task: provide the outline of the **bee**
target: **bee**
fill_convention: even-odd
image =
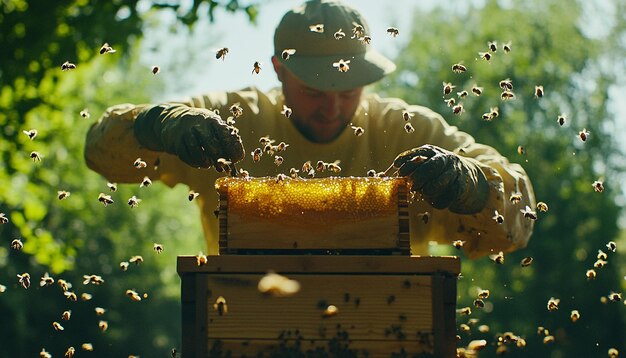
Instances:
[[[49,276],[48,272],[44,272],[46,273],[40,278],[40,287],[47,286],[54,284],[54,278],[53,278],[50,276]]]
[[[470,332],[471,328],[468,324],[463,323],[459,325],[459,330],[462,332],[466,332],[464,333]],[[458,336],[459,341],[460,340],[460,336]]]
[[[594,268],[599,269],[604,267],[608,262],[604,260],[600,259],[599,259],[594,262]]]
[[[537,210],[541,212],[547,212],[548,210],[548,205],[544,202],[541,201],[537,203]]]
[[[141,201],[141,199],[139,199],[135,196],[133,195],[132,197],[128,199],[128,205],[132,208],[136,208],[139,204]]]
[[[457,63],[452,66],[452,71],[455,73],[460,73],[465,72],[467,71],[467,67],[461,64],[462,63]]]
[[[356,126],[351,126],[354,132],[354,135],[358,137],[363,135],[364,133],[364,129],[362,127]]]
[[[117,191],[117,185],[116,183],[112,183],[109,182],[108,181],[107,186],[111,192],[113,192]]]
[[[281,57],[284,59],[282,60],[287,60],[291,57],[290,56],[295,54],[296,52],[296,50],[294,49],[284,49],[281,54]]]
[[[364,36],[364,27],[361,25],[357,24],[353,22],[354,27],[352,29],[352,34],[353,34],[351,38],[354,39],[356,38],[357,39]]]
[[[331,171],[329,172],[337,173],[341,172],[341,168],[338,163],[340,162],[338,161],[336,161],[332,163],[327,163],[326,166],[327,170]]]
[[[147,176],[144,176],[141,183],[140,182],[140,187],[149,187],[152,183],[151,179]]]
[[[341,28],[334,33],[334,38],[337,40],[339,40],[345,37],[345,33],[343,32]]]
[[[197,266],[201,266],[207,264],[208,260],[207,256],[200,252],[196,257],[197,262]]]
[[[298,176],[298,172],[300,171],[292,167],[291,169],[290,167],[290,176],[292,179],[296,179]]]
[[[488,47],[491,52],[496,52],[497,50],[497,42],[495,41],[489,41],[488,43]]]
[[[505,53],[509,53],[511,50],[511,43],[510,41],[508,42],[503,44],[503,50]]]
[[[73,358],[75,353],[75,348],[71,346],[66,350],[65,354],[65,358]]]
[[[591,269],[588,269],[586,272],[586,276],[588,280],[592,280],[596,278],[597,274],[595,270]]]
[[[526,218],[530,220],[536,220],[537,218],[536,212],[531,210],[529,206],[526,205],[525,208],[520,210],[524,216]]]
[[[53,327],[55,331],[63,331],[64,329],[64,327],[59,323],[55,321],[52,324]]]
[[[280,166],[283,162],[284,160],[282,156],[275,156],[274,163],[276,166]]]
[[[100,285],[104,283],[104,281],[101,276],[97,275],[83,275],[84,280],[83,283],[85,285],[89,284],[89,283],[97,285]]]
[[[24,245],[23,245],[22,241],[18,239],[13,239],[10,245],[10,247],[13,249],[18,251],[22,249]]]
[[[619,351],[615,348],[611,348],[608,350],[608,354],[609,358],[617,358],[619,354]]]
[[[241,107],[239,102],[238,102],[236,103],[235,103],[229,107],[229,111],[233,116],[234,118],[238,118],[243,115],[243,108]]]
[[[119,266],[122,271],[127,271],[129,266],[129,262],[123,261],[124,262],[120,262]]]
[[[309,28],[311,32],[320,33],[324,33],[324,24],[313,24],[315,25],[310,25]]]
[[[501,264],[500,265],[504,263],[504,255],[502,251],[501,251],[496,254],[493,254],[489,255],[489,258],[497,264]]]
[[[491,107],[490,109],[490,113],[493,119],[494,118],[495,118],[499,116],[499,108],[497,107]]]
[[[415,130],[413,126],[412,127],[411,123],[405,123],[404,128],[407,133],[413,133]]]
[[[274,147],[270,144],[266,144],[264,147],[263,151],[268,155],[273,155],[274,153]]]
[[[465,241],[460,240],[456,240],[451,244],[457,249],[461,249],[464,245],[467,242]]]
[[[366,35],[366,36],[361,37],[358,39],[361,43],[365,45],[369,45],[371,42],[371,37]]]
[[[248,180],[250,179],[250,175],[248,171],[243,169],[244,168],[240,168],[239,171],[240,174],[243,179]]]
[[[153,75],[157,75],[160,71],[160,67],[155,65],[153,67],[152,65],[151,71]]]
[[[267,136],[264,136],[259,138],[259,142],[261,145],[265,145],[274,143],[276,141],[269,138],[271,137]]]
[[[229,48],[225,47],[218,49],[215,56],[216,59],[222,59],[223,61],[225,60],[225,56],[228,54],[229,50]]]
[[[70,61],[65,61],[61,66],[62,71],[66,71],[76,69],[76,65],[72,63],[68,62]]]
[[[261,157],[263,153],[263,152],[260,148],[256,148],[255,150],[251,152],[252,157],[254,162],[256,162],[260,161]]]
[[[289,145],[284,142],[280,142],[276,147],[276,151],[278,152],[282,152],[286,150],[286,149]]]
[[[102,203],[105,207],[109,205],[114,203],[114,202],[110,195],[107,195],[103,193],[100,193],[98,199],[98,201]]]
[[[33,139],[37,136],[38,132],[36,129],[32,129],[30,130],[23,130],[22,132],[26,135],[27,135],[30,140],[35,140]]]
[[[252,74],[259,74],[261,70],[261,63],[257,61],[255,63],[254,61],[253,67]]]
[[[542,85],[536,85],[535,87],[534,94],[536,98],[540,98],[543,97],[544,93],[544,89]]]
[[[77,301],[77,297],[75,293],[70,291],[64,291],[64,296],[69,300],[75,302]]]
[[[102,55],[108,53],[114,53],[116,52],[109,44],[105,42],[101,47],[99,53]]]
[[[615,302],[620,302],[622,299],[622,294],[620,293],[611,292],[607,297],[608,297],[610,301]]]
[[[453,109],[452,110],[455,115],[459,115],[463,113],[461,112],[464,112],[464,108],[462,103],[460,103],[451,108]]]
[[[443,82],[443,94],[445,95],[449,95],[456,86],[451,84],[452,83],[447,82]]]
[[[67,198],[71,195],[71,193],[67,191],[61,190],[62,191],[57,191],[57,196],[59,200],[63,200]]]
[[[189,201],[193,201],[194,199],[200,195],[200,194],[194,191],[195,190],[190,190],[188,194],[188,199]]]
[[[559,302],[560,304],[560,299],[552,297],[548,300],[547,307],[548,311],[554,311],[558,310]]]
[[[577,322],[580,318],[580,314],[578,310],[572,310],[570,314],[570,318],[572,322]]]
[[[90,118],[90,114],[88,109],[86,108],[84,109],[80,112],[80,116],[84,118]]]
[[[276,297],[284,297],[293,295],[300,290],[300,283],[297,281],[278,274],[273,272],[269,272],[259,281],[257,287],[259,291],[264,294],[269,295]]]
[[[58,279],[57,282],[60,287],[61,287],[64,292],[69,290],[72,287],[71,283],[70,283],[63,279]]]
[[[412,118],[414,117],[414,113],[412,113],[406,110],[403,110],[402,115],[403,118],[405,122],[407,122]]]
[[[89,352],[93,351],[93,345],[90,343],[83,343],[81,346],[81,348],[85,351],[89,351]]]
[[[377,172],[373,169],[369,169],[371,170],[368,170],[366,175],[368,176],[366,177],[375,177],[377,176]]]
[[[292,114],[292,109],[288,107],[285,105],[283,105],[281,112],[281,114],[285,116],[286,118],[290,118]]]
[[[526,148],[524,146],[520,145],[517,148],[517,153],[520,155],[525,155],[526,153]]]
[[[470,307],[462,307],[464,308],[457,309],[456,312],[461,315],[471,315],[472,312]]]
[[[89,301],[94,297],[91,294],[87,293],[82,293],[81,296],[81,300],[84,301]]]
[[[449,99],[444,99],[444,101],[447,105],[449,107],[453,107],[456,103],[456,102],[455,98],[451,98]]]
[[[100,307],[95,307],[95,309],[94,309],[97,316],[102,316],[107,311],[104,308]]]
[[[69,321],[71,317],[71,310],[67,310],[62,313],[61,318],[62,320]]]
[[[542,336],[540,335],[548,336],[549,334],[549,330],[542,326],[538,326],[540,327],[537,327],[537,335]]]
[[[592,187],[594,188],[594,191],[599,192],[603,192],[604,190],[604,186],[602,181],[598,180],[597,180],[592,183]]]
[[[501,100],[505,101],[506,100],[510,100],[515,99],[515,95],[512,91],[506,90],[501,93]]]
[[[562,126],[566,123],[567,119],[567,116],[564,114],[560,114],[557,118],[557,123],[561,126]]]
[[[474,300],[473,303],[476,308],[484,308],[485,304],[484,300],[479,298],[478,298]]]
[[[323,172],[326,168],[326,163],[320,160],[316,164],[316,171],[321,172]]]
[[[138,169],[146,168],[147,167],[147,163],[140,158],[138,158],[133,162],[133,166]]]
[[[312,161],[305,161],[307,162],[303,163],[301,170],[303,173],[307,173],[311,170],[313,169],[311,162]]]
[[[612,252],[616,252],[617,246],[616,248],[616,243],[613,241],[609,241],[606,245],[607,248]]]
[[[463,91],[457,92],[457,96],[461,99],[465,98],[468,94],[468,91],[464,90]]]
[[[220,172],[225,171],[230,171],[230,167],[232,164],[232,162],[223,158],[218,158],[216,164],[216,170]]]
[[[478,54],[480,58],[485,60],[489,62],[492,56],[489,52],[479,52]]]
[[[490,291],[486,289],[479,289],[478,296],[478,298],[485,299],[487,299],[490,295]]]
[[[527,267],[531,265],[533,261],[533,258],[531,257],[526,257],[521,260],[520,265],[523,267]]]
[[[99,329],[103,332],[107,331],[108,327],[108,322],[103,320],[100,320],[98,324]]]
[[[554,342],[555,338],[554,336],[550,335],[547,336],[543,338],[543,343],[545,344],[549,344]]]
[[[393,27],[388,27],[385,31],[393,37],[397,37],[399,34],[399,30],[397,28]]]
[[[585,128],[583,128],[583,130],[579,132],[579,136],[582,141],[585,142],[588,138],[590,134],[590,132]]]
[[[504,91],[511,91],[513,88],[512,80],[509,78],[502,80],[499,83],[500,88]]]
[[[283,183],[286,179],[287,178],[285,174],[280,173],[276,176],[275,183],[280,184],[278,183]]]
[[[214,310],[217,311],[220,316],[224,316],[223,315],[228,313],[228,307],[226,301],[226,299],[222,296],[218,296],[213,306]]]
[[[132,301],[137,302],[141,301],[142,299],[142,298],[136,291],[129,289],[127,289],[125,293],[128,297],[129,296]]]
[[[485,324],[478,326],[478,330],[479,332],[484,334],[489,332],[490,331],[490,327],[487,325],[483,325]]]
[[[52,358],[52,355],[48,352],[44,349],[46,348],[42,348],[42,349],[39,354],[39,357],[42,358]]]
[[[422,220],[424,224],[428,224],[428,223],[430,219],[430,213],[428,212],[424,212],[422,215]]]
[[[138,265],[144,261],[143,257],[139,255],[134,255],[136,256],[132,256],[129,260],[130,263],[136,263],[134,264]]]
[[[0,224],[7,224],[9,221],[9,219],[7,218],[5,213],[0,213]]]
[[[32,162],[40,162],[42,158],[40,154],[36,151],[32,151],[30,154],[30,158],[34,161]]]
[[[350,60],[345,60],[341,59],[337,62],[333,62],[333,67],[337,68],[339,72],[346,72],[349,70],[349,66]]]
[[[509,199],[511,203],[516,204],[520,202],[522,198],[522,197],[521,193],[517,192],[512,192]]]
[[[491,121],[493,118],[492,114],[490,112],[486,112],[482,114],[482,119],[486,121]]]
[[[30,280],[30,274],[28,273],[25,273],[21,274],[17,274],[18,282],[23,288],[27,289],[29,288],[31,283]]]
[[[339,310],[337,306],[331,304],[326,307],[322,313],[322,317],[325,318],[327,318],[335,316],[339,313]]]
[[[480,96],[482,93],[484,88],[476,85],[474,85],[471,89],[471,90],[476,96]]]

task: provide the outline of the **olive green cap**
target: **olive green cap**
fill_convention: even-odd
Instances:
[[[337,0],[311,0],[291,10],[284,15],[275,32],[274,43],[276,57],[299,79],[312,88],[324,91],[344,91],[363,86],[377,81],[395,70],[395,64],[352,33],[357,24],[363,27],[363,32],[360,36],[371,36],[368,25],[357,10]],[[349,61],[349,71],[341,72],[333,64],[341,60]],[[295,53],[286,59],[282,55],[285,49],[296,49]],[[339,29],[346,35],[340,39],[335,39],[335,34]],[[315,31],[310,28],[322,24],[324,31]]]

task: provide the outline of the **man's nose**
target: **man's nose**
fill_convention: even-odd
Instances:
[[[341,103],[339,95],[336,93],[325,93],[324,99],[321,110],[322,114],[328,119],[333,119],[339,116],[340,112],[340,107]]]

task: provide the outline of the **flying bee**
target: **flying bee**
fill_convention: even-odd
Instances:
[[[521,193],[517,192],[512,192],[509,199],[511,203],[516,204],[520,202],[522,198],[522,197]]]
[[[322,313],[322,317],[327,318],[335,316],[339,313],[339,309],[334,305],[331,304],[326,307]]]
[[[132,301],[137,302],[141,301],[142,299],[140,295],[135,291],[130,289],[127,289],[125,293],[128,297],[129,296]]]
[[[5,213],[0,213],[0,224],[7,224],[9,221],[9,219],[7,218]]]
[[[107,186],[111,192],[113,192],[117,191],[117,184],[115,183],[107,182]]]
[[[502,80],[499,83],[500,88],[504,91],[510,90],[514,89],[513,88],[512,80],[509,78]]]
[[[62,320],[69,321],[71,317],[71,310],[67,310],[62,313],[61,318]]]
[[[504,263],[504,255],[502,251],[501,251],[496,254],[493,254],[489,255],[489,258],[497,264],[501,264],[500,265]]]
[[[323,172],[326,168],[327,164],[321,160],[316,163],[316,171],[321,172]]]
[[[27,289],[29,288],[31,283],[30,280],[30,274],[28,273],[25,273],[21,274],[17,274],[18,282],[23,288]]]
[[[259,280],[257,287],[258,291],[266,295],[269,295],[275,297],[281,297],[292,296],[300,290],[300,284],[298,281],[294,280],[273,272],[269,272]]]
[[[81,296],[81,300],[84,301],[89,301],[94,297],[91,294],[87,293],[82,293]]]
[[[37,162],[41,161],[41,156],[37,151],[32,151],[30,154],[30,158],[34,161],[32,162]]]
[[[444,99],[444,101],[447,105],[449,107],[453,107],[456,103],[456,102],[455,98],[450,98],[448,99]]]
[[[62,71],[66,71],[76,69],[76,65],[72,63],[68,62],[70,61],[65,61],[61,66]]]
[[[588,138],[590,134],[590,132],[585,128],[583,128],[583,130],[579,132],[579,136],[582,141],[585,142]]]
[[[503,44],[503,50],[505,53],[509,53],[511,50],[511,43],[510,41],[508,42]]]
[[[292,114],[292,109],[288,107],[285,105],[283,105],[283,107],[281,111],[281,114],[285,116],[286,118],[290,118],[290,117]]]
[[[480,96],[482,93],[484,88],[476,85],[474,85],[471,89],[471,90],[476,96]]]
[[[427,211],[422,214],[422,221],[424,224],[428,224],[428,223],[430,219],[430,213]]]
[[[305,161],[307,162],[303,163],[301,170],[303,173],[307,173],[311,170],[313,169],[312,165],[310,161]]]
[[[294,49],[284,49],[281,54],[281,57],[284,59],[282,60],[287,60],[291,57],[290,56],[295,54],[296,52],[296,50]]]
[[[143,257],[139,255],[134,255],[136,256],[132,256],[129,260],[130,263],[134,263],[134,264],[138,265],[144,261]]]
[[[354,39],[356,38],[357,39],[364,36],[364,27],[361,25],[353,22],[354,27],[352,29],[352,34],[353,34],[351,38]]]
[[[149,187],[152,183],[151,179],[147,176],[144,176],[141,183],[140,182],[140,187]]]
[[[298,172],[300,171],[292,167],[291,169],[290,167],[290,176],[292,179],[296,179],[298,176]]]
[[[95,309],[94,309],[97,316],[102,316],[107,311],[104,308],[100,307],[95,307]]]
[[[54,278],[53,278],[50,276],[49,276],[48,272],[44,272],[46,273],[40,278],[40,287],[49,286],[53,284],[54,284]]]
[[[140,158],[138,158],[133,162],[133,166],[138,169],[146,168],[147,167],[147,163]]]
[[[462,103],[460,103],[451,108],[453,109],[452,110],[455,115],[460,115],[463,111],[464,113],[464,108]]]
[[[81,346],[81,347],[84,351],[88,351],[89,352],[93,351],[93,345],[90,343],[83,343]]]
[[[153,75],[157,75],[160,71],[160,67],[155,65],[153,67],[152,65],[151,71]]]
[[[259,138],[259,142],[261,145],[265,145],[274,143],[276,141],[269,138],[271,137],[267,136],[264,136]]]
[[[225,47],[218,49],[215,56],[216,59],[222,59],[223,61],[225,60],[225,56],[228,54],[229,50],[229,48]]]
[[[399,30],[397,28],[393,27],[388,27],[385,31],[393,37],[397,37],[399,34]]]
[[[617,246],[616,248],[616,243],[613,241],[609,241],[606,245],[607,248],[612,252],[616,252]]]
[[[492,114],[489,112],[487,112],[482,114],[482,119],[486,121],[491,121],[493,118]]]
[[[457,249],[461,249],[464,245],[467,242],[465,241],[460,240],[456,240],[451,244]]]
[[[22,132],[26,135],[27,135],[30,140],[35,140],[33,139],[37,136],[38,132],[36,129],[32,129],[30,130],[23,130]]]
[[[332,163],[326,163],[326,169],[331,172],[335,173],[339,173],[342,170],[338,163],[340,162],[338,161],[336,161]]]
[[[606,260],[608,259],[608,255],[604,252],[602,250],[598,250],[597,259],[602,260]]]
[[[479,291],[477,297],[483,299],[487,299],[490,295],[490,291],[486,289],[479,289]]]
[[[15,239],[11,241],[10,247],[13,249],[17,251],[21,250],[23,247],[24,246],[21,240],[19,239]]]
[[[609,358],[617,358],[619,354],[619,351],[615,348],[611,348],[608,350],[608,354]]]
[[[452,83],[447,82],[443,82],[443,94],[445,95],[449,95],[456,86],[451,84]]]
[[[120,262],[119,266],[122,271],[127,271],[129,266],[129,262],[123,261],[124,262]]]
[[[600,259],[599,259],[594,262],[594,268],[599,269],[605,267],[608,262],[604,260]]]
[[[506,90],[501,93],[501,99],[504,100],[508,100],[515,99],[515,95],[512,91]]]
[[[228,313],[228,309],[227,305],[226,300],[223,296],[218,296],[213,306],[214,310],[217,311],[220,316],[224,316],[223,315]]]
[[[536,98],[540,98],[543,97],[544,93],[544,89],[542,85],[536,85],[535,87],[534,94]]]
[[[84,280],[83,283],[85,285],[89,284],[100,285],[104,283],[104,281],[101,276],[97,275],[83,275]]]
[[[77,297],[75,293],[70,291],[64,291],[64,296],[69,300],[73,302],[75,302],[77,301]]]
[[[402,115],[403,118],[405,122],[408,122],[414,115],[414,113],[412,113],[406,110],[403,110]]]
[[[283,162],[284,160],[282,156],[275,156],[274,163],[276,166],[280,166]]]
[[[491,107],[490,109],[490,113],[493,119],[494,118],[495,118],[499,116],[499,108],[497,107]]]
[[[217,171],[219,172],[228,171],[226,172],[230,171],[230,168],[232,164],[232,162],[224,158],[218,158],[215,166]]]
[[[337,62],[332,63],[333,67],[337,68],[339,72],[346,72],[349,70],[349,66],[350,60],[345,60],[341,59]]]
[[[339,40],[345,37],[345,33],[343,32],[341,28],[334,33],[334,38],[337,40]]]
[[[612,292],[606,297],[608,297],[610,301],[616,302],[620,302],[622,299],[622,293],[618,293]]]
[[[530,220],[536,220],[537,218],[536,212],[531,210],[529,206],[526,205],[525,208],[520,210],[524,216],[526,218]]]
[[[415,130],[411,123],[405,123],[404,128],[407,133],[413,133]]]
[[[273,146],[270,144],[266,144],[263,149],[263,152],[264,150],[265,154],[270,155],[270,156],[274,154],[274,146]]]
[[[57,284],[61,287],[64,292],[70,290],[72,286],[71,283],[70,283],[63,279],[58,279],[57,282]]]
[[[465,98],[468,94],[468,91],[464,90],[463,91],[457,92],[457,96],[461,99]]]
[[[527,267],[531,265],[533,261],[533,258],[531,257],[524,257],[520,262],[521,267]]]
[[[484,300],[480,298],[478,298],[474,300],[473,303],[476,308],[484,308],[485,304]]]
[[[467,71],[467,67],[465,66],[460,63],[457,63],[452,66],[452,71],[455,73],[461,73]]]
[[[131,209],[132,208],[136,208],[139,204],[141,201],[142,200],[137,198],[137,197],[133,195],[131,198],[129,198],[127,202]]]
[[[108,322],[103,320],[100,320],[98,324],[99,329],[103,332],[107,331],[108,327]]]
[[[238,118],[243,115],[243,108],[241,107],[239,102],[238,102],[236,103],[235,103],[229,107],[229,111],[232,115],[234,118]]]
[[[52,358],[52,355],[43,348],[42,349],[39,353],[39,357],[42,358]]]
[[[471,315],[472,312],[470,307],[462,307],[464,308],[457,309],[456,312],[461,315]]]
[[[560,299],[552,297],[548,300],[547,307],[547,309],[550,311],[554,311],[558,310],[559,302],[560,304]]]
[[[110,195],[107,195],[103,193],[100,193],[98,199],[98,201],[102,203],[105,207],[109,205],[114,203],[114,202]]]
[[[371,42],[371,37],[366,35],[366,36],[361,37],[358,39],[361,43],[365,45],[369,45]]]
[[[570,318],[572,322],[577,322],[580,318],[580,314],[578,310],[572,310],[570,314]]]
[[[260,148],[256,148],[252,153],[251,151],[252,158],[253,156],[253,161],[256,162],[260,161],[261,155],[262,157],[263,152]]]
[[[101,55],[109,53],[114,53],[116,52],[109,44],[105,42],[101,47],[99,51],[99,52]]]
[[[489,41],[488,43],[488,47],[491,52],[496,52],[497,50],[497,42],[495,41]]]
[[[63,200],[69,197],[71,194],[70,192],[63,190],[59,191],[57,191],[57,196],[59,200]]]
[[[355,136],[360,137],[358,136],[362,136],[364,133],[364,129],[362,127],[356,126],[351,126],[352,130],[353,129]]]
[[[193,201],[194,199],[200,195],[200,194],[194,191],[195,190],[190,190],[188,194],[188,199],[189,201]]]
[[[560,114],[557,118],[557,123],[561,126],[562,126],[566,123],[567,117],[565,114]]]
[[[257,61],[255,63],[254,61],[252,73],[255,74],[259,74],[261,70],[261,63]]]
[[[309,28],[311,32],[319,33],[323,33],[324,31],[324,24],[313,24],[315,25],[310,25]]]
[[[597,180],[592,183],[592,187],[594,188],[594,191],[599,192],[603,192],[604,190],[604,186],[602,181],[598,180]]]
[[[289,147],[289,144],[285,144],[287,143],[281,141],[276,147],[276,151],[278,152],[282,152],[286,150],[287,147]]]
[[[64,329],[64,327],[59,323],[55,321],[52,324],[53,327],[55,331],[63,331]]]
[[[543,343],[545,344],[549,344],[554,342],[555,338],[553,335],[548,335],[543,338]]]
[[[548,210],[548,205],[544,202],[541,201],[537,203],[537,210],[541,212],[547,212]]]
[[[206,265],[208,261],[208,257],[201,252],[196,256],[197,266],[199,266]]]
[[[485,60],[489,62],[492,56],[489,52],[479,52],[478,54],[480,58]]]
[[[517,148],[517,153],[520,155],[525,155],[526,153],[526,148],[524,146],[520,145]]]

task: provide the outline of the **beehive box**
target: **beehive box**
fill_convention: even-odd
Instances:
[[[182,256],[178,258],[178,272],[182,280],[182,357],[327,357],[390,357],[394,355],[412,357],[455,357],[455,325],[456,281],[461,267],[457,257],[302,255],[224,255],[209,256],[206,264],[199,266],[196,256]],[[265,295],[258,290],[258,282],[270,270],[300,282],[300,291],[288,297],[276,297]],[[334,316],[325,311],[331,304],[339,309]]]
[[[339,177],[308,179],[303,178],[278,180],[274,177],[260,178],[221,178],[215,183],[220,199],[218,215],[219,222],[220,254],[271,253],[291,251],[310,252],[329,250],[344,253],[393,253],[410,255],[408,201],[409,186],[405,178],[383,178]]]

